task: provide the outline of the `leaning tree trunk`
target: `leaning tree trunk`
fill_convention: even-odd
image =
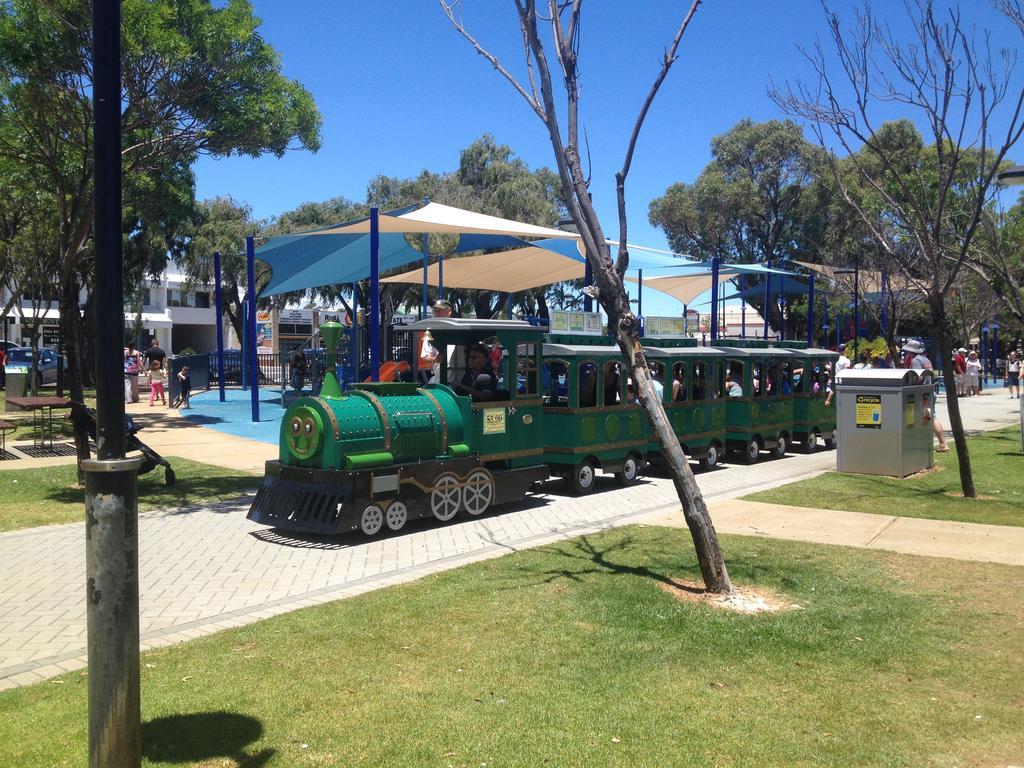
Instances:
[[[964,430],[955,383],[955,376],[942,297],[938,297],[938,305],[933,304],[932,309],[933,332],[945,384],[947,407],[949,418],[949,425],[956,447],[959,473],[963,495],[967,498],[975,498],[977,494],[974,486],[968,446]],[[933,403],[933,419],[935,415],[937,403]]]

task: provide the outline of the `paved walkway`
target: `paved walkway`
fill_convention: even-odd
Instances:
[[[405,534],[368,541],[355,537],[336,539],[285,536],[246,521],[247,500],[140,515],[140,630],[144,649],[167,645],[300,608],[334,600],[516,550],[631,523],[682,524],[671,480],[653,477],[630,488],[618,488],[611,478],[602,478],[598,493],[581,499],[568,496],[563,485],[553,481],[537,494],[488,516],[451,525],[417,522]],[[888,549],[916,554],[987,559],[1023,565],[1024,529],[757,505],[731,500],[750,492],[813,476],[834,467],[834,451],[807,456],[791,456],[750,466],[731,466],[697,476],[719,531]],[[32,529],[0,535],[0,557],[5,575],[0,584],[0,690],[30,683],[85,666],[84,548],[81,524]],[[183,420],[161,414],[162,426],[150,425],[144,435],[157,450],[244,469],[260,467],[269,447],[184,425]],[[1016,422],[1015,403],[992,397],[969,402],[964,414],[969,428],[988,428]]]

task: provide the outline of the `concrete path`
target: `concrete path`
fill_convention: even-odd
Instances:
[[[585,498],[570,497],[562,483],[549,482],[541,493],[485,517],[444,526],[420,521],[403,534],[369,541],[358,537],[335,539],[284,536],[246,521],[247,501],[140,515],[140,627],[144,649],[163,646],[300,608],[334,600],[517,550],[631,523],[682,524],[671,480],[653,476],[630,488],[618,488],[611,477],[601,479],[598,492]],[[733,465],[697,476],[719,531],[888,549],[916,554],[987,559],[1021,565],[1021,529],[757,505],[729,500],[748,493],[809,477],[835,467],[834,451],[807,456],[792,456],[751,466]],[[0,562],[5,576],[0,582],[0,689],[24,685],[85,666],[84,528],[76,523],[0,534]],[[162,426],[150,425],[144,437],[159,451],[243,469],[258,468],[275,447],[201,430],[161,411]],[[1010,401],[984,397],[969,401],[964,413],[969,428],[990,428],[1016,422],[1017,412]]]

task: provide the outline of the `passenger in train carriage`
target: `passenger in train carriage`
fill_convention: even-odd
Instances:
[[[597,384],[597,373],[596,366],[588,363],[582,366],[580,370],[581,376],[579,394],[579,407],[593,407],[597,405],[597,398],[596,394]]]
[[[733,374],[730,372],[726,374],[725,382],[725,386],[727,397],[734,398],[739,398],[743,396],[743,392],[741,384],[733,378]]]
[[[458,382],[452,387],[457,393],[470,396],[475,401],[487,401],[496,399],[496,394],[498,387],[498,379],[490,363],[489,351],[483,343],[477,343],[470,346],[467,352],[467,369]]]
[[[605,365],[605,380],[603,396],[603,403],[605,406],[618,405],[620,397],[619,393],[621,380],[620,367],[618,363],[611,362]]]
[[[679,402],[685,400],[685,374],[683,364],[677,364],[674,369],[673,382],[672,381],[671,402]]]

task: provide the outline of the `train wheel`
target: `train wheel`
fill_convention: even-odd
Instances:
[[[457,514],[461,501],[461,490],[458,478],[453,473],[442,473],[436,480],[430,495],[430,501],[431,511],[437,519],[443,522],[450,520]]]
[[[754,437],[748,443],[744,452],[745,459],[748,464],[756,464],[760,457],[760,446],[758,442]]]
[[[494,498],[494,482],[489,473],[481,469],[477,469],[470,473],[463,489],[462,503],[465,510],[469,515],[476,516],[486,511],[492,503]]]
[[[809,454],[816,452],[818,447],[818,433],[813,431],[807,434],[809,435],[803,444],[804,451]]]
[[[374,504],[366,506],[360,518],[360,528],[363,533],[368,536],[376,535],[382,528],[384,521],[384,514],[380,507]]]
[[[578,495],[583,495],[592,491],[594,487],[596,478],[596,470],[594,464],[589,460],[584,460],[572,470],[570,478],[573,490]]]
[[[408,519],[408,511],[406,506],[403,502],[395,500],[389,505],[386,512],[385,519],[386,524],[389,530],[394,531],[399,531],[405,526]]]
[[[777,458],[781,458],[785,456],[788,448],[788,441],[786,436],[782,434],[778,435],[776,446],[773,451],[773,455]]]
[[[720,458],[719,450],[716,444],[712,443],[708,448],[707,453],[699,461],[700,465],[705,469],[712,469],[718,465]]]
[[[618,483],[622,486],[629,486],[636,483],[639,471],[639,463],[635,456],[627,456],[620,471],[615,473],[615,477]]]

